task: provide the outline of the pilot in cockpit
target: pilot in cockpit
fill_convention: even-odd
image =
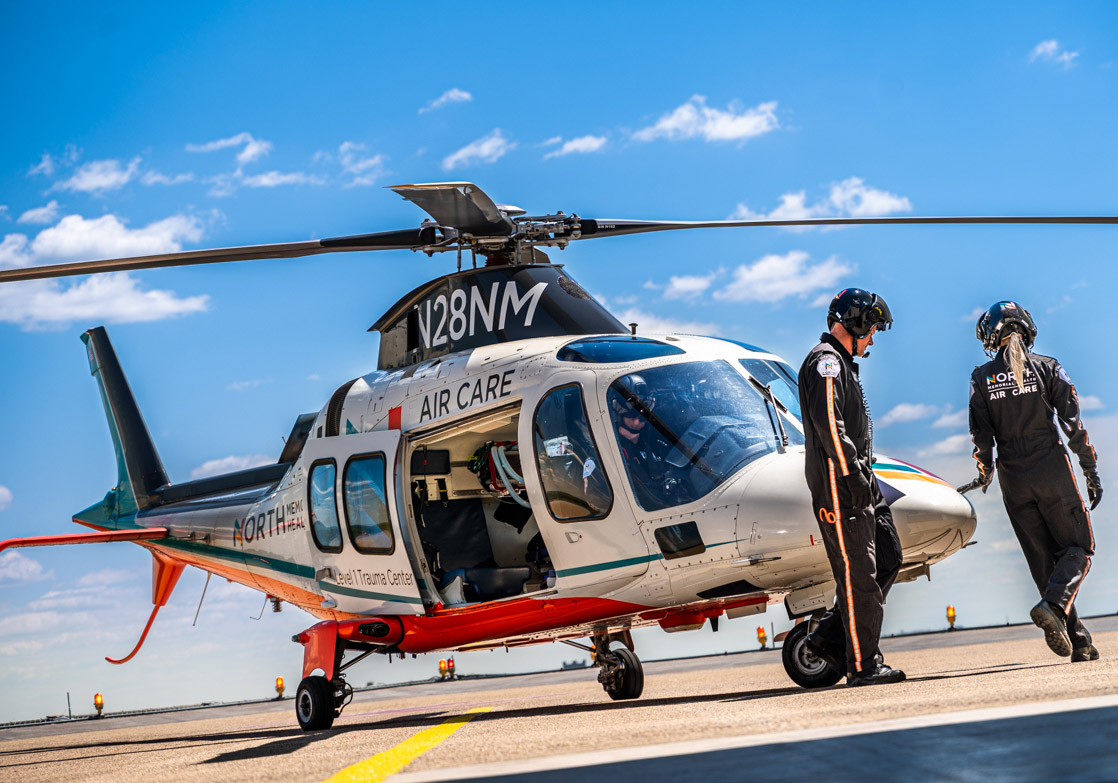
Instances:
[[[637,500],[641,507],[646,509],[663,507],[664,479],[666,468],[660,453],[662,444],[639,407],[651,412],[655,405],[655,398],[649,394],[648,385],[641,376],[633,374],[615,383],[608,393],[613,420],[617,434],[617,442]]]

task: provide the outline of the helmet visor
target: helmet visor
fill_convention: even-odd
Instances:
[[[887,330],[891,328],[893,322],[893,318],[890,308],[882,297],[874,294],[866,315],[866,324],[868,327],[877,326],[882,330]]]

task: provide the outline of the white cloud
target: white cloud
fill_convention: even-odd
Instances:
[[[233,382],[226,389],[239,392],[247,390],[252,388],[256,388],[264,384],[274,382],[274,379],[270,378],[266,379],[255,379]]]
[[[663,294],[663,299],[685,299],[692,300],[698,297],[710,287],[721,271],[717,271],[704,275],[689,275],[671,276]]]
[[[138,280],[121,271],[92,276],[65,289],[57,280],[41,280],[10,284],[0,290],[0,322],[17,324],[26,331],[62,327],[75,320],[114,323],[150,322],[205,311],[208,306],[208,295],[177,298],[172,290],[141,290]]]
[[[778,302],[790,296],[804,297],[821,289],[833,289],[839,279],[853,271],[854,267],[838,260],[835,255],[816,265],[809,264],[809,255],[803,251],[795,250],[783,255],[769,253],[752,265],[741,265],[732,271],[732,280],[723,288],[712,293],[715,299],[739,302]]]
[[[6,509],[10,504],[13,499],[13,494],[10,489],[0,484],[0,511]]]
[[[201,144],[186,144],[186,150],[192,152],[209,152],[239,146],[243,147],[236,157],[237,164],[244,165],[254,161],[269,153],[273,148],[272,142],[257,139],[247,132],[243,132],[234,136]]]
[[[767,214],[754,212],[747,205],[739,203],[730,220],[766,219],[771,220],[789,220],[834,217],[876,217],[901,212],[910,212],[912,208],[910,201],[904,197],[868,186],[860,177],[850,177],[840,182],[832,183],[827,198],[809,205],[805,191],[789,192],[780,197],[780,205]],[[799,231],[808,230],[809,227],[789,227],[788,230]]]
[[[574,153],[590,153],[600,150],[607,142],[607,138],[603,136],[598,136],[589,135],[573,139],[561,144],[560,148],[552,151],[545,155],[544,160],[567,155]],[[549,140],[546,144],[550,144],[553,140]]]
[[[79,215],[67,215],[56,226],[43,230],[30,245],[37,260],[83,260],[93,258],[127,257],[181,251],[181,241],[195,242],[202,238],[202,224],[196,217],[177,215],[131,230],[116,216],[112,214],[92,219],[86,219]]]
[[[326,183],[323,178],[299,172],[286,172],[272,171],[240,178],[240,183],[247,187],[262,188],[276,187],[285,185],[304,184],[322,185]]]
[[[1061,66],[1066,69],[1072,68],[1080,52],[1073,52],[1061,49],[1057,39],[1050,39],[1038,43],[1031,51],[1028,58],[1030,62],[1050,62]]]
[[[51,611],[36,612],[14,615],[0,619],[0,638],[22,633],[39,633],[53,629],[66,623],[77,625],[82,624],[93,624],[93,618],[87,613],[82,612],[67,614]]]
[[[38,175],[53,176],[56,170],[56,165],[52,156],[48,153],[44,152],[39,163],[31,167],[28,171],[28,176]]]
[[[101,193],[121,188],[137,176],[142,158],[135,157],[125,166],[118,160],[112,159],[108,160],[92,161],[78,168],[70,179],[56,183],[50,190],[67,190],[72,192]]]
[[[56,279],[19,282],[0,287],[0,322],[16,323],[25,329],[58,328],[73,320],[100,320],[115,323],[157,320],[206,310],[208,296],[198,296],[179,299],[170,291],[140,289],[138,281],[125,273],[118,272],[89,277],[68,287]],[[198,218],[178,215],[135,229],[129,228],[113,214],[91,219],[71,214],[63,218],[56,226],[45,229],[30,242],[24,234],[8,234],[0,245],[0,268],[15,268],[50,262],[136,256],[181,251],[183,241],[198,241],[203,233]]]
[[[932,417],[940,412],[937,406],[915,403],[900,403],[885,414],[876,422],[879,426],[884,427],[899,423],[906,423]]]
[[[649,141],[659,138],[674,140],[701,138],[706,141],[743,141],[769,132],[780,127],[776,115],[777,101],[767,102],[748,109],[742,109],[741,104],[731,103],[725,111],[707,107],[705,96],[695,95],[685,103],[663,116],[653,125],[639,130],[633,134],[633,138],[640,141]]]
[[[365,145],[347,141],[339,146],[339,159],[345,173],[353,175],[353,179],[348,183],[346,187],[361,186],[372,186],[384,173],[384,165],[385,157],[380,154],[369,156],[364,155]]]
[[[43,645],[40,641],[29,641],[15,642],[3,645],[0,645],[0,655],[25,657],[38,652],[43,649]]]
[[[473,99],[470,93],[457,88],[451,88],[435,99],[430,102],[424,107],[420,108],[418,112],[420,114],[436,110],[452,103],[471,102]]]
[[[104,585],[97,585],[74,589],[49,591],[41,597],[29,603],[27,607],[35,611],[68,610],[83,608],[97,608],[104,605],[107,597]]]
[[[53,572],[44,572],[42,565],[37,561],[27,557],[15,550],[9,550],[0,555],[0,584],[9,583],[22,583],[38,581],[49,578],[53,575]]]
[[[968,426],[969,422],[969,413],[967,408],[956,411],[952,411],[949,406],[946,411],[940,416],[936,420],[932,425],[935,428],[959,428]]]
[[[99,586],[104,586],[133,580],[136,576],[132,572],[120,569],[107,568],[91,572],[84,575],[78,579],[77,584],[82,587]]]
[[[150,186],[157,185],[175,185],[193,181],[195,177],[193,173],[185,173],[176,175],[172,177],[153,170],[147,172],[142,176],[141,181],[144,185]]]
[[[81,152],[74,144],[68,144],[65,148],[64,153],[60,156],[57,159],[47,152],[44,152],[39,163],[29,168],[28,172],[28,176],[42,175],[47,176],[53,176],[60,165],[72,165],[79,159]]]
[[[59,206],[57,201],[51,200],[48,204],[42,207],[30,209],[21,214],[17,221],[18,223],[45,224],[52,223],[58,218]]]
[[[638,323],[638,334],[667,334],[672,333],[695,334],[718,336],[723,332],[717,324],[706,322],[685,321],[663,317],[635,308],[629,308],[616,316],[623,324]]]
[[[962,321],[974,324],[983,313],[985,313],[987,308],[979,307],[975,307],[969,314],[965,315],[961,318]]]
[[[246,456],[232,456],[208,461],[191,471],[191,479],[197,479],[214,476],[255,467],[276,463],[276,458],[265,455],[250,455]]]
[[[484,136],[474,141],[445,158],[442,162],[442,168],[448,171],[461,166],[470,165],[476,162],[493,163],[515,148],[517,143],[507,140],[499,128]]]
[[[973,444],[969,434],[959,434],[950,436],[918,452],[919,457],[926,457],[965,454],[972,450]]]
[[[1080,407],[1081,411],[1095,411],[1102,410],[1106,407],[1099,397],[1094,395],[1086,395],[1079,398]],[[2,504],[0,504],[0,508],[4,508]]]

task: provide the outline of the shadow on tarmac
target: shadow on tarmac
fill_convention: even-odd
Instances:
[[[70,751],[76,753],[76,759],[110,758],[148,752],[165,752],[175,745],[194,748],[264,740],[262,744],[221,753],[200,763],[212,764],[269,758],[290,754],[318,741],[356,732],[392,728],[425,729],[461,714],[454,709],[385,717],[381,719],[339,724],[327,730],[308,733],[296,728],[257,728],[197,735],[169,736],[145,739],[66,744],[0,752],[3,767],[31,766],[43,763],[30,757],[45,752]],[[476,723],[522,718],[543,718],[598,713],[623,709],[653,709],[661,707],[720,702],[746,702],[800,695],[807,692],[798,686],[733,693],[703,694],[619,702],[610,701],[513,709],[473,716]],[[951,671],[911,678],[910,683],[967,678],[1016,670],[1042,669],[1063,664],[1054,662],[1049,664],[1033,664],[1017,663]],[[845,685],[837,685],[820,691],[842,689]]]

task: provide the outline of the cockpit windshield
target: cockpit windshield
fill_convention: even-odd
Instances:
[[[739,373],[723,360],[662,366],[623,376],[612,383],[606,395],[612,422],[625,467],[638,504],[647,512],[691,502],[703,497],[749,463],[779,448],[779,436],[769,402]]]

